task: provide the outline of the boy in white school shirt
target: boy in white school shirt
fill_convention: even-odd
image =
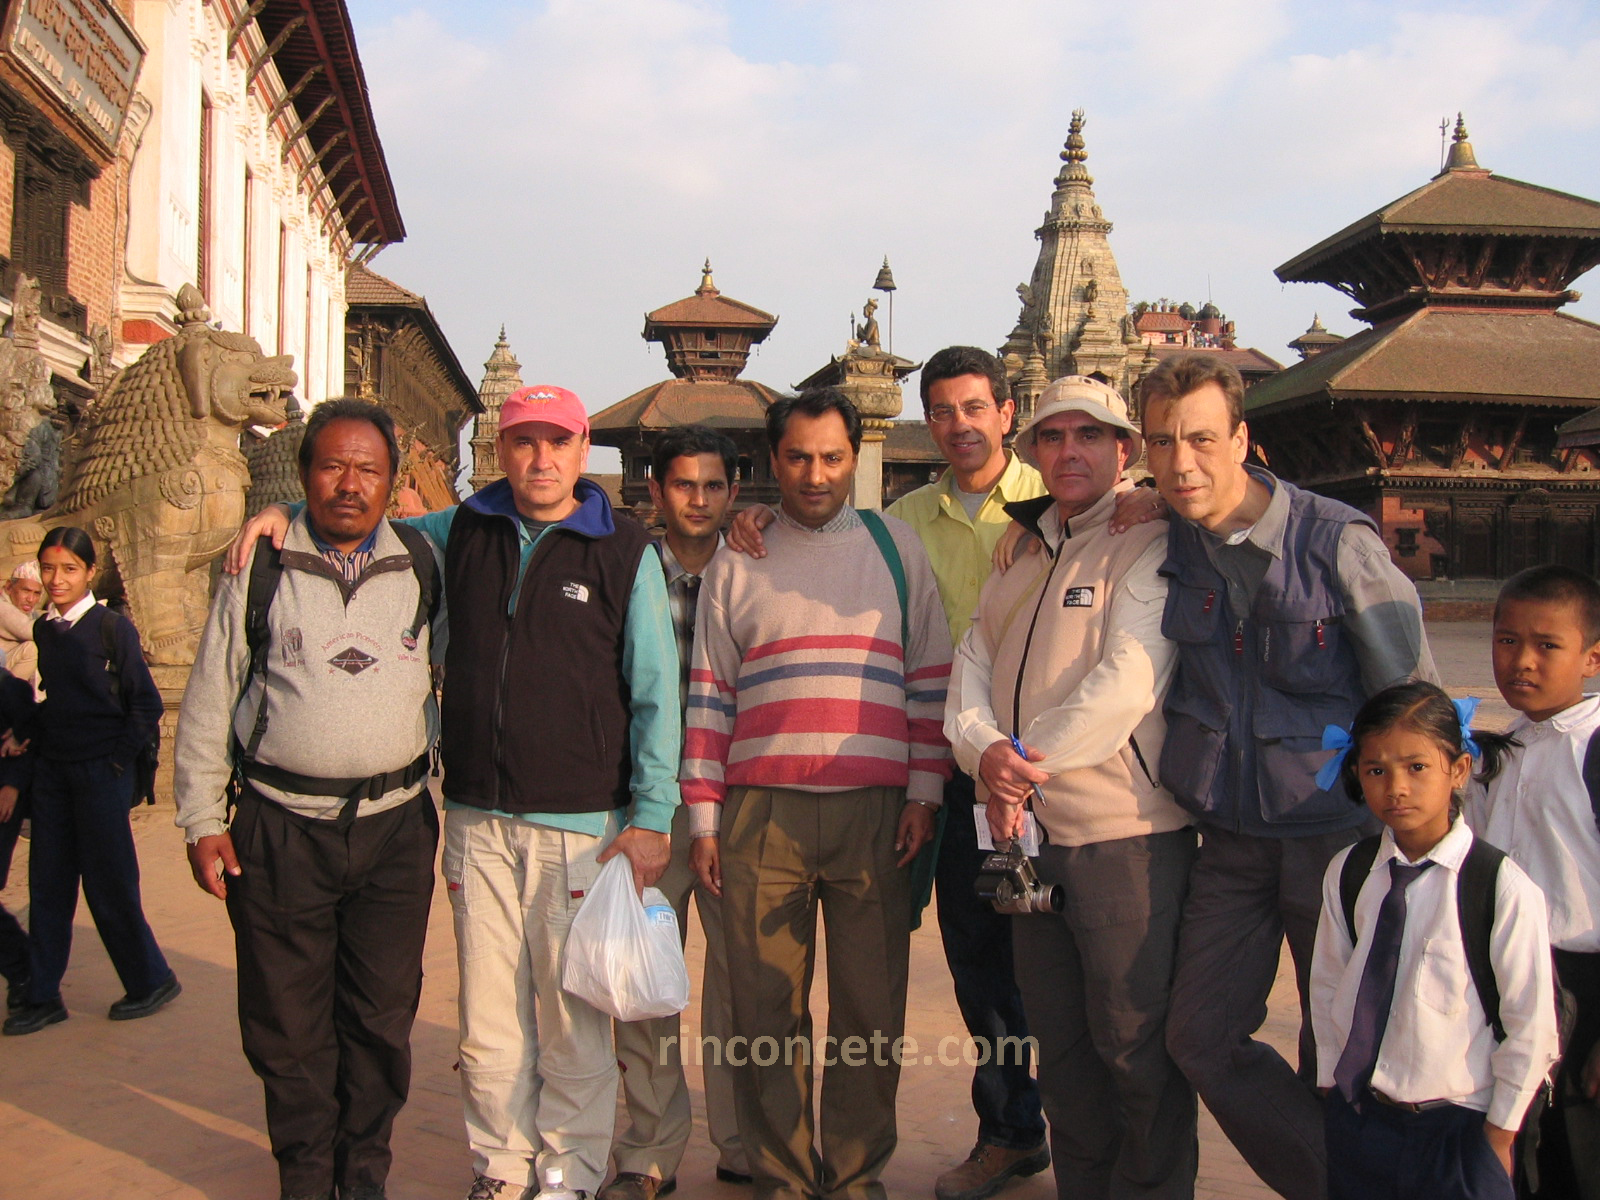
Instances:
[[[1563,1062],[1551,1106],[1542,1122],[1539,1155],[1539,1195],[1600,1200],[1600,932],[1600,831],[1585,769],[1591,742],[1600,726],[1600,697],[1584,694],[1584,682],[1600,672],[1600,582],[1565,566],[1538,566],[1521,572],[1505,582],[1497,598],[1493,625],[1492,658],[1497,687],[1519,716],[1506,731],[1518,740],[1498,777],[1469,795],[1466,816],[1475,833],[1503,848],[1545,893],[1557,979],[1573,1018],[1564,1033]]]

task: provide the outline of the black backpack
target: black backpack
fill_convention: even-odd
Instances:
[[[159,722],[140,749],[131,768],[135,784],[129,807],[136,807],[142,803],[152,806],[155,802],[156,775],[159,762],[160,732]],[[127,619],[109,608],[105,608],[101,620],[102,647],[106,658],[106,669],[114,696],[126,714],[128,710],[127,677],[122,668],[118,646],[117,629]]]
[[[1490,950],[1498,876],[1505,852],[1475,837],[1458,876],[1456,898],[1460,927],[1469,970],[1482,1007],[1498,1043],[1507,1036],[1500,1015],[1500,998]],[[1382,835],[1373,835],[1354,844],[1341,869],[1339,887],[1343,916],[1353,944],[1358,940],[1355,912],[1357,899],[1374,865]]]

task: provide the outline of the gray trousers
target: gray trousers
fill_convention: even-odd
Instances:
[[[1236,1149],[1266,1185],[1291,1200],[1321,1200],[1327,1193],[1322,1104],[1314,1091],[1316,1055],[1309,1014],[1309,975],[1325,870],[1332,856],[1361,837],[1361,828],[1300,838],[1262,838],[1205,827],[1186,902],[1168,1025],[1168,1048]],[[1285,936],[1293,958],[1301,1006],[1298,1074],[1272,1046],[1253,1038],[1264,1022]]]
[[[1044,846],[1034,866],[1043,882],[1062,885],[1067,897],[1063,913],[1013,917],[1014,965],[1030,1027],[1039,1040],[1038,1084],[1049,1126],[1058,1196],[1065,1200],[1107,1200],[1142,1197],[1183,1200],[1193,1196],[1198,1159],[1195,1093],[1166,1051],[1166,1024],[1181,914],[1196,843],[1194,831],[1187,829],[1076,847]]]

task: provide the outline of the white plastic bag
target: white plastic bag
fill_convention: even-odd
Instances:
[[[634,887],[631,863],[620,853],[604,865],[571,925],[567,938],[563,989],[624,1022],[667,1016],[681,1012],[689,1002],[689,980],[675,911],[658,888],[646,888],[642,901]]]

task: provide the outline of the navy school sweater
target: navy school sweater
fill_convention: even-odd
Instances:
[[[155,732],[163,711],[163,702],[144,659],[137,631],[130,620],[117,618],[97,603],[70,629],[41,615],[34,627],[41,684],[47,694],[35,719],[36,740],[32,748],[51,761],[108,758],[119,770],[132,764],[141,748]],[[116,620],[114,643],[119,674],[109,671],[101,625],[105,620]]]

